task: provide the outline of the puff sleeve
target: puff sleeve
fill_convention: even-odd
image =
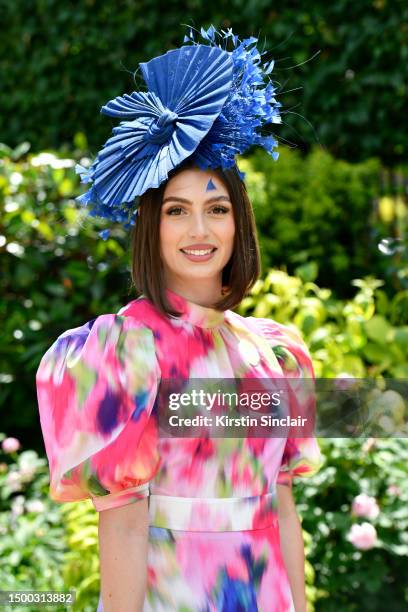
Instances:
[[[42,357],[36,375],[37,396],[41,427],[50,470],[50,497],[56,502],[69,502],[90,498],[98,512],[134,502],[149,495],[149,483],[159,467],[156,421],[152,413],[160,377],[159,366],[156,358],[153,332],[133,317],[113,314],[103,314],[85,324],[62,333]]]
[[[303,378],[308,380],[296,385],[294,380],[287,384],[291,390],[290,409],[292,416],[305,416],[311,424],[306,437],[287,437],[277,478],[277,484],[291,485],[293,477],[310,477],[317,473],[323,464],[323,460],[317,440],[314,434],[314,426],[316,414],[315,374],[309,350],[298,332],[287,326],[270,319],[258,319],[262,334],[267,340],[274,353],[286,379],[293,378],[299,379]]]

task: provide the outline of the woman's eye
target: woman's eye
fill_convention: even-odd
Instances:
[[[169,209],[168,209],[166,213],[166,214],[171,215],[179,215],[182,210],[182,208],[180,207],[173,207]]]
[[[184,209],[182,207],[178,206],[179,207],[173,206],[175,207],[168,208],[166,212],[164,213],[167,215],[175,216],[179,216],[184,213]],[[228,208],[224,206],[218,206],[218,205],[211,208],[209,212],[213,213],[218,216],[219,215],[223,215],[229,212],[229,208]]]
[[[229,209],[223,206],[216,206],[211,210],[213,211],[217,214],[225,214],[229,212]]]

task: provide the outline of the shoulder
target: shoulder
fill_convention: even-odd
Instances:
[[[82,324],[73,328],[66,329],[57,337],[52,345],[54,347],[62,347],[68,343],[81,347],[86,343],[91,341],[98,345],[105,345],[108,343],[117,343],[123,334],[127,335],[135,331],[140,338],[144,336],[148,337],[152,335],[150,328],[146,326],[143,322],[132,316],[126,316],[121,314],[111,313],[105,313],[85,322]]]
[[[137,317],[113,313],[104,313],[78,326],[63,331],[53,342],[43,355],[38,368],[37,377],[49,366],[53,367],[58,364],[71,367],[77,364],[88,365],[95,370],[104,362],[108,360],[116,362],[120,357],[120,366],[126,358],[138,358],[152,365],[155,360],[155,348],[153,331]]]
[[[160,380],[160,370],[156,355],[152,330],[136,317],[107,313],[61,333],[42,357],[36,375],[37,396],[40,420],[46,451],[50,466],[50,496],[56,501],[73,501],[92,497],[98,510],[136,501],[146,494],[145,484],[154,474],[158,465],[158,457],[155,447],[156,424],[150,417],[155,403]]]
[[[288,324],[283,324],[269,318],[247,317],[244,319],[259,332],[258,333],[271,340],[281,341],[289,344],[298,345],[304,344],[304,341],[299,330],[294,325]]]
[[[300,370],[304,376],[310,377],[314,377],[314,372],[311,355],[307,345],[301,334],[300,330],[293,325],[280,323],[271,318],[251,317],[244,317],[237,315],[240,319],[240,323],[256,335],[267,341],[281,365],[285,366],[287,370]]]
[[[254,333],[272,341],[281,341],[288,344],[304,344],[304,341],[299,330],[295,326],[287,324],[287,325],[278,322],[271,318],[264,318],[251,316],[247,317],[242,316],[232,311],[228,311],[228,317],[232,324],[238,325],[247,329]]]

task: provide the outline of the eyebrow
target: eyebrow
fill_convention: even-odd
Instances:
[[[193,204],[190,200],[183,198],[175,196],[168,196],[163,200],[162,204],[166,203],[168,201],[174,201],[187,204]],[[210,198],[205,201],[205,203],[208,203],[220,201],[226,201],[230,202],[230,198],[228,196],[224,195],[218,195],[220,196],[215,196]]]

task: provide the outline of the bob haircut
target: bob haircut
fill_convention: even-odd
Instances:
[[[238,170],[235,166],[225,170],[219,169],[212,170],[223,182],[228,192],[232,204],[235,226],[233,251],[230,259],[222,271],[223,297],[212,306],[216,309],[222,311],[234,308],[239,304],[259,277],[261,268],[259,247],[254,216],[245,185],[238,174]],[[198,166],[188,159],[170,172],[168,178],[157,188],[149,189],[140,197],[138,213],[135,224],[131,230],[131,273],[132,281],[137,293],[145,295],[163,314],[178,316],[182,314],[172,309],[166,298],[162,264],[160,253],[160,230],[161,208],[165,187],[170,179],[183,170]]]

